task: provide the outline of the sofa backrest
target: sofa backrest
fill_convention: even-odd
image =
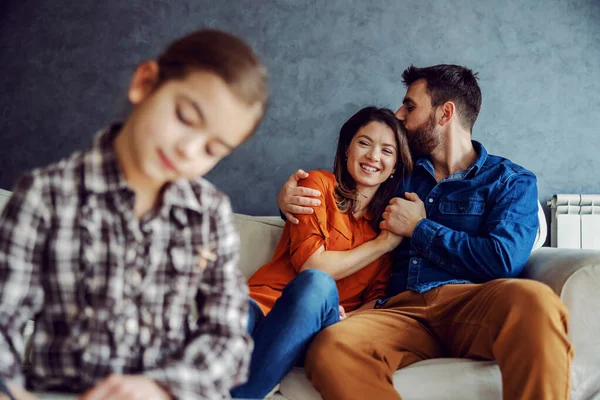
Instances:
[[[253,217],[241,214],[235,214],[235,221],[240,233],[241,241],[240,261],[239,267],[246,278],[248,278],[259,268],[271,260],[283,230],[284,222],[280,217]]]
[[[0,190],[0,213],[1,213],[5,205],[8,201],[12,193],[8,191],[1,189]]]
[[[235,214],[235,222],[240,233],[241,239],[240,269],[248,279],[257,269],[271,260],[283,229],[284,222],[279,216],[270,216],[258,217],[241,214]],[[534,246],[534,250],[542,246],[546,240],[547,230],[545,216],[542,208],[540,204],[539,209],[540,228]],[[0,214],[10,196],[11,192],[0,189]]]
[[[235,214],[235,219],[241,238],[241,253],[239,266],[244,275],[248,278],[259,268],[271,260],[283,229],[284,221],[279,217],[266,216],[258,217],[250,216],[242,214]],[[536,250],[544,245],[547,235],[547,226],[544,212],[538,201],[538,210],[539,226],[534,245],[532,250]]]

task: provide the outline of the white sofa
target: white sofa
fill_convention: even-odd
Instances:
[[[569,335],[575,347],[575,357],[572,369],[572,400],[600,399],[600,252],[549,248],[537,248],[533,252],[522,277],[538,280],[547,284],[559,295],[569,308],[571,318]],[[405,400],[427,399],[494,400],[502,398],[501,375],[496,363],[458,359],[434,359],[420,362],[394,373],[394,385]],[[278,217],[253,217],[236,213],[236,220],[242,243],[240,267],[246,277],[250,277],[254,271],[271,259],[285,223]],[[277,400],[297,400],[322,399],[305,377],[303,370],[298,368],[287,375],[271,398]],[[539,232],[536,247],[544,243],[546,235],[544,214],[540,211],[540,225],[543,229]],[[75,399],[73,395],[38,394],[41,399]],[[0,191],[0,212],[11,192]]]
[[[539,234],[536,246],[524,270],[523,277],[547,283],[565,302],[570,312],[570,324],[569,335],[575,350],[575,357],[572,367],[572,400],[600,399],[600,252],[594,251],[548,248],[539,248],[546,238],[546,232],[544,228]],[[422,361],[396,372],[393,377],[394,385],[404,400],[457,399],[502,400],[501,372],[495,362],[478,361],[445,358]],[[242,240],[241,260],[240,267],[247,278],[271,258],[282,231],[283,221],[278,217],[253,217],[237,214],[236,219]],[[272,399],[309,400],[321,399],[300,368],[295,368],[283,379]],[[540,212],[540,226],[546,227],[544,215]]]

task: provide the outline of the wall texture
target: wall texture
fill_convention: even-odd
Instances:
[[[216,27],[244,36],[265,60],[271,75],[271,105],[266,118],[256,136],[218,166],[208,177],[232,197],[235,211],[256,215],[276,213],[275,197],[279,187],[295,169],[331,168],[339,126],[355,111],[368,104],[398,108],[404,93],[399,75],[410,63],[421,66],[442,63],[459,63],[478,70],[483,93],[483,107],[473,137],[483,142],[490,152],[505,156],[537,173],[542,202],[557,192],[600,193],[600,2],[596,0],[470,0],[445,1],[427,0],[235,0],[133,0],[129,1],[5,0],[0,7],[0,187],[10,189],[20,174],[29,169],[52,162],[88,145],[96,131],[123,113],[125,88],[137,62],[157,55],[172,39],[199,27]]]

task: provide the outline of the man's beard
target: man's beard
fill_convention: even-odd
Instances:
[[[435,148],[439,146],[442,140],[440,133],[435,130],[436,125],[435,120],[435,114],[433,111],[427,121],[426,121],[418,127],[412,130],[408,130],[405,128],[408,144],[410,149],[414,156],[418,157],[421,156],[429,156]]]

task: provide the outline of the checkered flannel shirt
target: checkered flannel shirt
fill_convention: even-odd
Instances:
[[[133,213],[135,196],[125,181],[112,146],[119,126],[114,126],[96,136],[91,148],[49,167],[25,175],[18,183],[0,218],[0,376],[22,382],[23,330],[28,319],[35,318],[35,330],[31,344],[31,368],[26,375],[27,386],[33,390],[66,389],[82,392],[112,373],[145,375],[155,380],[178,399],[212,399],[229,398],[229,389],[246,381],[253,342],[246,333],[247,315],[247,287],[238,268],[239,240],[228,198],[203,179],[171,183],[165,188],[160,205],[140,221]]]

